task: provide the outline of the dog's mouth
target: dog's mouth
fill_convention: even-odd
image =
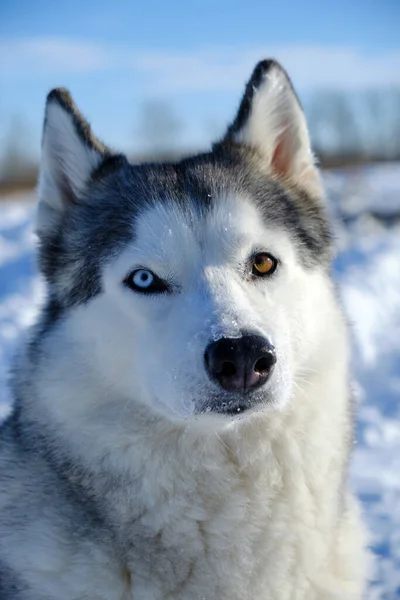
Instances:
[[[260,394],[252,394],[247,397],[243,397],[235,399],[228,399],[228,400],[217,398],[214,399],[205,406],[201,412],[204,414],[208,414],[225,415],[231,417],[239,417],[254,410],[256,408],[260,408],[264,399]]]
[[[220,414],[225,414],[231,416],[237,416],[244,413],[253,407],[249,404],[244,403],[240,403],[233,406],[223,407],[222,408],[221,406],[219,410],[215,410],[212,412],[217,412]]]

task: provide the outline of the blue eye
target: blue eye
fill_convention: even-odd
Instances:
[[[144,270],[138,270],[132,274],[132,281],[136,287],[143,289],[150,288],[154,280],[154,276],[150,271]]]
[[[168,291],[168,285],[149,270],[145,269],[137,269],[129,274],[124,281],[124,284],[134,291],[146,294],[151,294],[162,293]]]

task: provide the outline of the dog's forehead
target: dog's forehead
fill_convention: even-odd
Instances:
[[[176,258],[177,254],[190,260],[192,252],[200,253],[209,259],[231,253],[261,242],[266,236],[266,228],[259,210],[243,195],[232,193],[214,198],[211,204],[206,208],[194,200],[178,204],[173,200],[166,199],[163,203],[155,202],[139,215],[135,223],[135,240],[133,245],[138,251],[157,257],[162,260]]]

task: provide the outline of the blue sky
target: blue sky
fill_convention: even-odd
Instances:
[[[143,142],[138,133],[138,123],[141,107],[146,100],[160,98],[170,105],[185,125],[182,134],[182,145],[203,145],[208,143],[214,131],[218,134],[233,115],[244,84],[256,62],[263,57],[274,56],[285,66],[303,97],[317,87],[331,87],[352,90],[367,87],[400,85],[400,2],[396,0],[346,0],[328,1],[287,0],[278,2],[243,0],[150,0],[142,1],[130,0],[98,1],[2,0],[0,11],[0,142],[6,138],[13,116],[22,115],[27,127],[26,147],[38,154],[45,95],[51,88],[60,85],[70,89],[82,111],[88,116],[96,133],[108,143],[123,150],[138,150]]]

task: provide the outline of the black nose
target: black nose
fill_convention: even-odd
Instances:
[[[205,362],[208,373],[211,379],[215,380],[225,389],[229,391],[240,391],[244,392],[259,387],[265,383],[269,377],[276,362],[276,355],[275,348],[264,337],[253,335],[245,335],[239,338],[223,338],[208,345],[205,352]]]

